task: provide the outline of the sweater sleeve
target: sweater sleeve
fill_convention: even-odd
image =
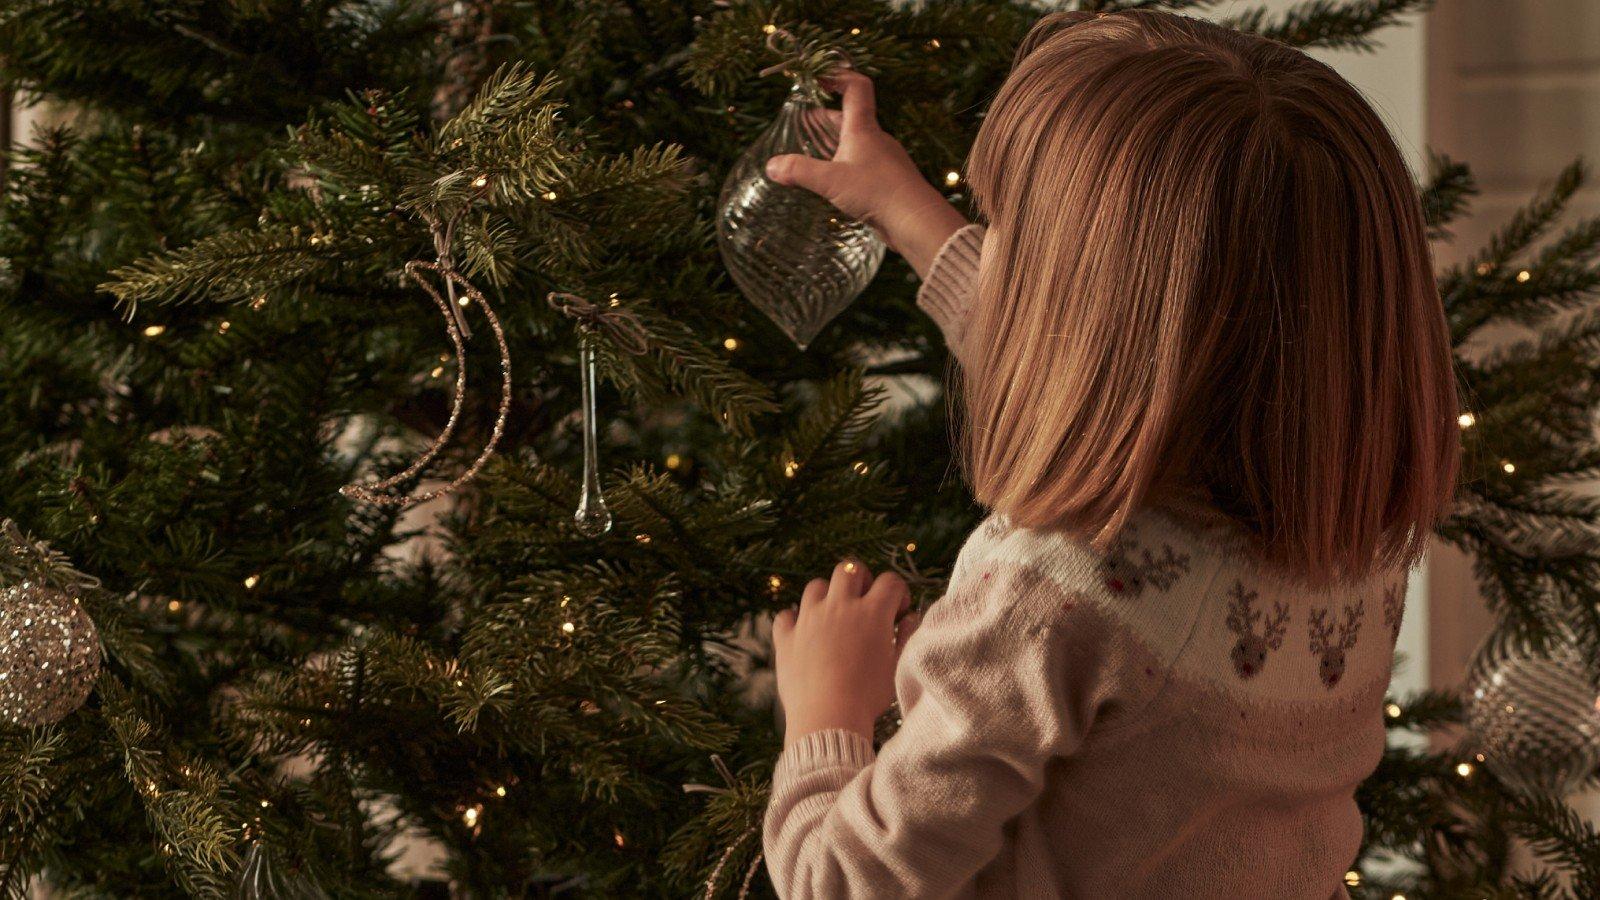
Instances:
[[[1046,764],[1078,747],[1103,697],[1103,666],[1092,641],[1062,640],[1062,632],[1073,630],[1075,598],[1034,571],[971,578],[964,589],[935,603],[905,648],[896,678],[904,722],[876,756],[869,740],[841,729],[809,733],[791,744],[777,764],[763,835],[768,867],[779,895],[786,898],[945,897],[960,891],[1000,851],[1004,824],[1033,802],[1042,789]]]
[[[944,334],[946,343],[959,361],[963,361],[962,341],[976,288],[980,254],[986,228],[979,224],[968,224],[949,237],[934,258],[927,277],[918,292],[917,303],[935,322]]]

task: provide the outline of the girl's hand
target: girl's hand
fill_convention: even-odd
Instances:
[[[826,729],[849,729],[872,739],[874,722],[894,702],[894,672],[901,648],[914,631],[920,617],[910,611],[910,591],[901,577],[887,571],[876,578],[859,562],[847,561],[836,566],[831,581],[817,578],[806,585],[798,612],[793,608],[780,612],[774,620],[773,633],[777,686],[785,713],[785,747],[805,734]]]
[[[901,145],[879,127],[875,115],[874,85],[866,75],[845,69],[822,82],[841,95],[842,111],[828,111],[840,126],[840,141],[833,159],[825,161],[794,153],[771,157],[766,166],[767,177],[781,184],[801,187],[819,194],[847,215],[867,222],[924,277],[945,240],[968,222],[922,175]]]

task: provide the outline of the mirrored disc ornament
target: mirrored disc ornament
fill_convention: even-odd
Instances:
[[[846,217],[820,196],[804,189],[780,185],[765,176],[766,162],[775,155],[797,153],[830,160],[837,148],[839,131],[823,104],[824,94],[812,78],[797,79],[775,120],[735,162],[723,186],[718,203],[717,226],[719,251],[732,279],[747,299],[765,314],[802,350],[866,288],[880,267],[887,246],[866,223]]]
[[[97,629],[74,596],[41,584],[25,581],[0,590],[0,720],[10,724],[28,727],[55,723],[77,709],[87,697],[100,670],[101,652]]]
[[[1600,765],[1600,696],[1594,663],[1587,659],[1573,636],[1568,633],[1547,643],[1542,653],[1511,639],[1494,637],[1477,656],[1467,682],[1467,725],[1486,766],[1501,780],[1518,789],[1550,792],[1560,796],[1569,793]]]

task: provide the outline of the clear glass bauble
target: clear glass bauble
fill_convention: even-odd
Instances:
[[[61,720],[83,704],[100,672],[101,648],[95,624],[73,596],[46,585],[25,581],[0,590],[0,722],[27,727],[45,725]]]
[[[1466,688],[1467,727],[1485,765],[1502,781],[1516,788],[1563,795],[1571,792],[1600,765],[1600,695],[1595,664],[1569,632],[1549,640],[1541,652],[1512,637],[1494,634],[1478,653],[1469,672]]]
[[[866,223],[846,217],[820,196],[804,189],[780,185],[766,177],[765,164],[772,156],[795,153],[830,160],[838,147],[838,128],[823,103],[824,96],[813,80],[803,79],[798,80],[773,122],[735,162],[719,196],[717,220],[718,245],[727,270],[744,296],[804,350],[820,331],[861,293],[879,270],[887,246]]]

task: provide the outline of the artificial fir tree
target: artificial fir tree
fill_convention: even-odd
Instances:
[[[840,50],[879,80],[885,124],[962,204],[959,169],[983,108],[1040,7],[1006,0],[963,0],[908,7],[871,0],[442,3],[437,0],[257,0],[227,3],[9,1],[0,15],[0,72],[29,99],[58,102],[73,120],[11,152],[1,224],[0,511],[50,550],[0,558],[0,585],[43,577],[79,596],[103,640],[104,668],[86,705],[54,725],[0,730],[0,880],[14,896],[36,875],[66,893],[122,897],[235,894],[244,869],[306,895],[403,897],[418,890],[388,872],[397,845],[420,834],[442,846],[447,875],[466,896],[736,894],[759,853],[759,819],[778,734],[761,677],[760,619],[847,552],[909,572],[925,603],[978,513],[950,473],[939,379],[948,361],[903,263],[891,259],[863,297],[801,353],[733,291],[715,252],[713,202],[726,169],[775,112],[787,82],[756,75],[774,60],[766,37],[781,27],[817,66]],[[1460,355],[1468,465],[1461,505],[1440,536],[1472,553],[1505,633],[1537,645],[1559,628],[1599,648],[1597,506],[1566,489],[1600,464],[1592,434],[1600,319],[1592,310],[1600,221],[1545,238],[1584,175],[1574,166],[1468,264],[1442,274],[1440,287]],[[1600,838],[1554,797],[1525,797],[1473,762],[1473,746],[1434,752],[1395,747],[1360,796],[1369,824],[1356,894],[1554,896],[1555,882],[1509,880],[1507,839],[1524,837],[1581,891],[1600,882]],[[342,497],[341,486],[395,472],[448,425],[457,371],[438,309],[401,271],[444,252],[503,320],[514,387],[500,456],[445,503],[412,515]],[[1301,46],[1362,48],[1420,0],[1316,0],[1279,17],[1252,11],[1232,23]],[[455,476],[490,439],[501,370],[480,309],[466,309],[468,388],[439,466],[413,493]],[[601,364],[603,487],[616,524],[600,538],[579,530],[579,340],[591,341]],[[1438,238],[1472,192],[1466,168],[1440,159],[1420,189]],[[1461,700],[1443,693],[1395,700],[1394,729],[1429,729],[1461,720]],[[1530,329],[1530,340],[1487,354],[1466,352],[1477,335],[1508,322]],[[886,414],[883,383],[917,380],[925,399]],[[1086,8],[1205,8],[1203,0],[1082,3]],[[1388,855],[1415,861],[1409,869],[1367,865]],[[428,222],[454,223],[443,243]]]

